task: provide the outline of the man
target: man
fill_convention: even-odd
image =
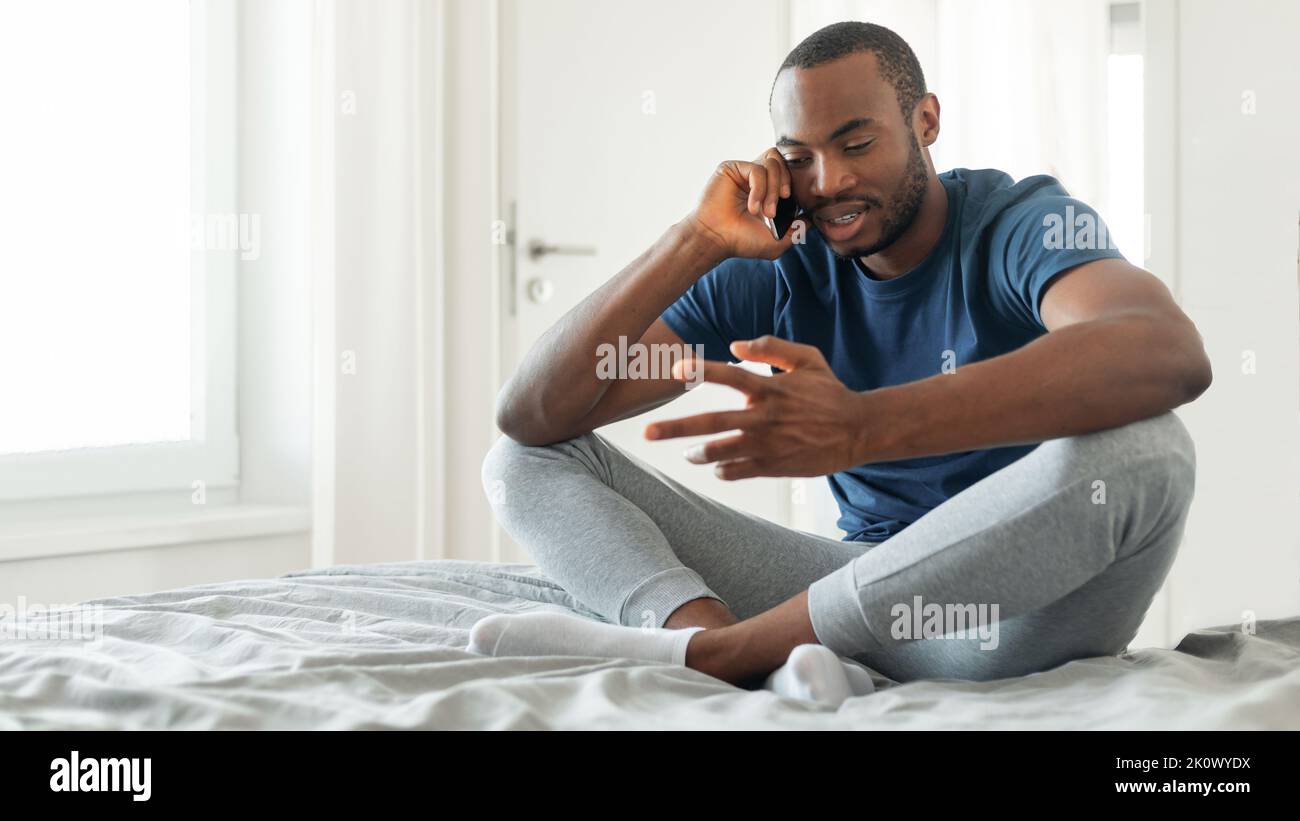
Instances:
[[[892,678],[984,679],[1025,674],[1082,657],[1124,652],[1174,560],[1194,486],[1195,451],[1173,409],[1206,391],[1212,374],[1199,334],[1156,277],[1128,263],[1109,242],[1097,213],[1046,175],[1015,182],[1001,171],[958,169],[936,175],[928,150],[939,135],[940,109],[909,46],[889,29],[854,21],[822,28],[793,49],[776,75],[770,107],[777,143],[754,162],[724,161],[710,180],[696,209],[539,339],[499,397],[498,423],[504,434],[483,465],[499,521],[547,574],[608,623],[561,613],[492,616],[474,625],[469,650],[500,655],[594,655],[676,662],[742,686],[764,681],[778,692],[835,703],[872,687],[855,660]],[[760,476],[827,476],[842,513],[843,542],[793,531],[720,505],[675,483],[613,447],[592,430],[675,399],[696,376],[746,393],[747,407],[649,425],[649,440],[723,433],[686,454],[727,481]],[[648,344],[702,345],[707,362],[678,364],[671,378],[608,380],[597,374],[597,350],[622,338]],[[764,223],[780,197],[792,195],[807,215],[779,241]],[[773,365],[769,378],[726,364],[741,359]],[[980,625],[953,622],[973,613]]]

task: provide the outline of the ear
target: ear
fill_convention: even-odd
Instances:
[[[926,94],[917,104],[913,112],[913,128],[917,136],[918,142],[922,147],[928,147],[937,141],[940,130],[940,104],[936,95],[932,92]]]

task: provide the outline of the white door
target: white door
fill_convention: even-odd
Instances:
[[[664,230],[690,212],[715,165],[724,159],[753,159],[774,141],[767,107],[771,82],[788,49],[785,4],[779,0],[717,0],[707,3],[678,0],[645,3],[572,0],[507,0],[502,7],[502,200],[515,203],[514,294],[503,341],[506,368],[513,368],[530,344],[570,308],[645,250]],[[740,405],[742,397],[727,388],[705,385],[651,413],[600,429],[614,443],[691,487],[726,503],[788,525],[792,484],[788,480],[758,479],[729,484],[712,477],[711,468],[688,464],[681,456],[689,440],[649,443],[640,435],[648,420]],[[531,257],[527,248],[534,239],[572,251]],[[527,560],[514,545],[503,544],[504,560]]]

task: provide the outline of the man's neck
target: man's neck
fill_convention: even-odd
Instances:
[[[859,262],[867,268],[873,278],[883,280],[893,279],[906,273],[924,260],[933,249],[942,235],[947,220],[948,198],[942,182],[932,173],[929,178],[925,196],[916,217],[906,231],[886,249],[868,257],[859,257]]]

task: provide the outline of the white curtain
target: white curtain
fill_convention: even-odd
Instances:
[[[312,152],[314,369],[313,458],[314,564],[377,562],[437,557],[441,519],[439,392],[434,384],[440,371],[429,359],[442,349],[436,340],[441,312],[428,237],[432,216],[426,142],[435,72],[436,5],[412,0],[315,0],[313,7],[313,117]]]

